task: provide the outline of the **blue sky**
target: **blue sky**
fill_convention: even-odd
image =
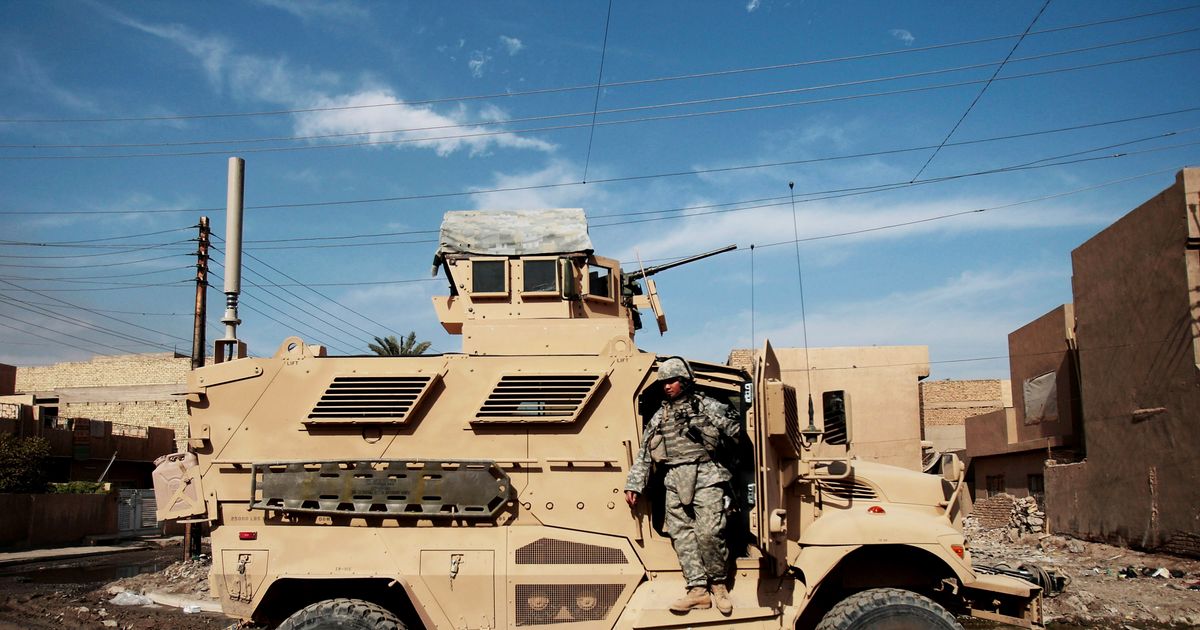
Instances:
[[[194,226],[205,213],[223,236],[226,162],[231,154],[246,158],[246,251],[240,333],[255,355],[268,355],[291,333],[329,346],[332,354],[364,353],[371,336],[415,331],[441,352],[461,347],[434,319],[429,297],[445,292],[445,280],[428,278],[440,218],[446,210],[554,207],[584,207],[598,254],[659,262],[735,242],[740,250],[658,275],[671,331],[638,335],[645,350],[722,361],[733,347],[803,344],[797,264],[802,268],[810,345],[929,345],[933,378],[1006,378],[1007,333],[1070,299],[1070,250],[1173,181],[1176,170],[1200,162],[1200,85],[1195,81],[1200,6],[1181,2],[821,3],[775,1],[654,3],[562,2],[365,3],[328,0],[233,0],[221,3],[55,1],[0,4],[0,362],[27,366],[104,354],[190,349]],[[223,298],[214,276],[209,320],[218,323]]]

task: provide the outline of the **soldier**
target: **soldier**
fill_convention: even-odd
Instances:
[[[626,501],[634,508],[646,485],[652,461],[665,471],[665,526],[678,556],[686,583],[687,593],[670,605],[673,612],[710,608],[714,602],[720,612],[727,615],[732,612],[732,604],[726,584],[728,551],[725,536],[727,500],[725,486],[732,478],[731,472],[713,458],[723,435],[735,440],[741,427],[727,406],[693,390],[694,380],[690,367],[682,358],[672,357],[659,365],[658,378],[666,397],[646,428],[638,455],[630,470],[625,488]]]

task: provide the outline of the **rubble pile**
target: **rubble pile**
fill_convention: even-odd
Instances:
[[[195,558],[173,563],[157,573],[144,574],[118,580],[109,586],[108,591],[113,594],[127,591],[139,594],[154,592],[195,596],[198,599],[207,599],[209,595],[208,573],[211,567],[211,558],[205,554]]]

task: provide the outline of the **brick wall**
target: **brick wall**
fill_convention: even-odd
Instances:
[[[98,356],[89,361],[61,363],[45,366],[21,367],[17,369],[16,382],[16,391],[21,392],[49,391],[60,387],[85,387],[184,383],[190,370],[190,358],[172,353],[145,354],[110,356]]]
[[[985,380],[949,380],[921,382],[922,420],[924,425],[963,425],[967,417],[988,413],[1004,408],[1002,382],[996,378]]]
[[[1002,493],[974,503],[972,514],[976,519],[980,526],[989,529],[1008,528],[1011,518],[1014,504],[1016,499],[1011,495]]]
[[[114,356],[98,356],[89,361],[59,363],[46,366],[20,367],[16,370],[16,390],[20,392],[51,392],[59,388],[108,387],[186,383],[187,375],[191,368],[190,358],[172,353],[142,354]],[[188,432],[188,419],[185,401],[180,400],[126,400],[119,402],[97,402],[75,401],[60,403],[57,415],[68,418],[86,418],[139,426],[168,428],[175,432],[177,448],[182,449],[186,443]]]
[[[735,349],[730,352],[727,361],[727,365],[745,370],[752,373],[753,367],[753,361],[754,351],[749,349]]]

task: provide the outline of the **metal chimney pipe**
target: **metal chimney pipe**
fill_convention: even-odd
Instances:
[[[226,308],[222,321],[226,328],[223,341],[237,342],[236,327],[241,323],[237,311],[240,286],[242,231],[245,162],[243,158],[231,157],[228,162],[228,180],[225,249],[224,290],[226,297]]]

